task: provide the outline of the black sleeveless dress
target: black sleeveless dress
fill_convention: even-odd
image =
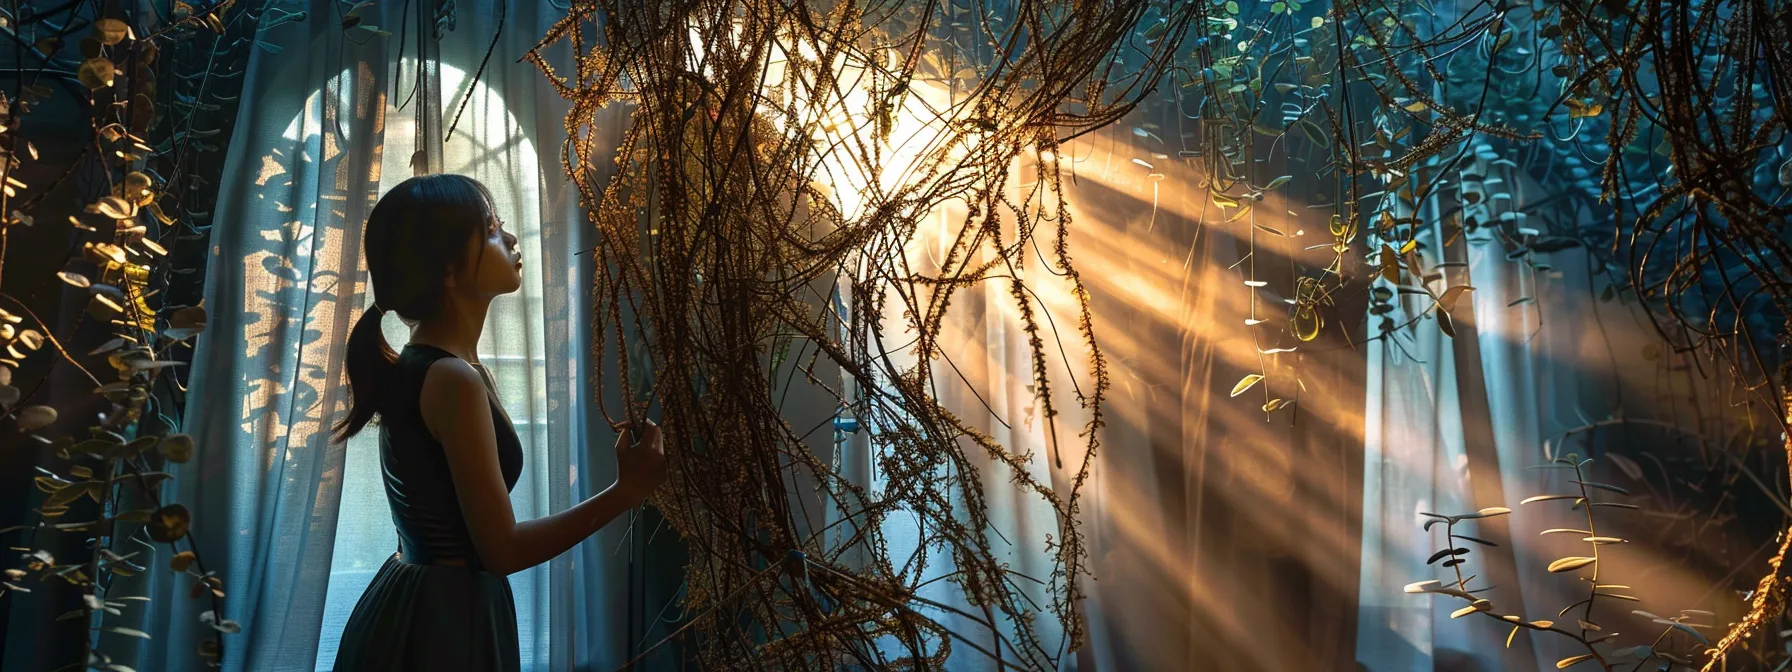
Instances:
[[[384,563],[358,602],[346,625],[334,667],[337,672],[419,670],[520,670],[519,642],[513,593],[506,578],[482,570],[463,517],[442,445],[427,432],[418,405],[425,373],[435,361],[455,355],[431,346],[410,344],[399,355],[395,377],[388,384],[389,398],[382,400],[378,429],[385,490],[400,543],[398,552]],[[523,455],[519,439],[493,391],[490,403],[501,469],[508,490],[516,485],[522,470]],[[489,374],[479,367],[489,392],[495,386]]]

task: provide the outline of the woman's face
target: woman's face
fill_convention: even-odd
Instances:
[[[475,239],[469,252],[467,270],[460,275],[470,284],[474,293],[484,296],[492,296],[513,293],[522,287],[522,265],[521,256],[517,249],[518,238],[506,230],[502,221],[494,216],[487,219],[485,235]]]

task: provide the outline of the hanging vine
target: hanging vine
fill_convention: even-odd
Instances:
[[[1077,608],[1086,547],[1076,519],[1090,460],[1076,466],[1068,488],[1056,489],[1030,475],[1028,460],[950,412],[934,391],[943,322],[954,297],[984,283],[1006,284],[1030,342],[1033,384],[1047,423],[1061,416],[1051,390],[1070,386],[1086,420],[1076,435],[1087,458],[1097,452],[1108,380],[1081,278],[1071,257],[1059,144],[1122,118],[1159,80],[1200,9],[1177,10],[1146,44],[1130,37],[1153,7],[1145,3],[809,3],[679,0],[655,2],[577,2],[542,44],[571,43],[578,70],[562,75],[538,52],[531,57],[572,102],[564,160],[598,229],[598,331],[646,361],[617,360],[625,388],[642,379],[630,367],[651,366],[651,390],[623,390],[631,419],[656,402],[670,419],[672,478],[654,502],[694,551],[683,595],[706,665],[749,659],[774,667],[842,659],[880,668],[935,668],[957,647],[975,648],[1003,665],[1036,669],[1061,656],[1028,625],[1043,608],[1080,640]],[[773,373],[791,338],[805,339],[814,354],[800,366],[870,438],[884,481],[876,496],[809,452],[801,431],[780,421]],[[984,460],[1058,512],[1049,608],[1030,604],[992,547],[978,466]],[[962,638],[930,614],[958,610],[918,595],[924,565],[891,558],[880,522],[898,512],[921,519],[924,547],[949,554],[955,581],[980,614],[956,614],[995,629],[998,619],[1018,625],[992,644]],[[1047,280],[1065,283],[1079,308],[1076,329],[1091,354],[1083,381],[1052,374],[1034,290]],[[797,472],[823,487],[826,501],[844,506],[842,544],[805,530],[782,485]],[[600,108],[621,101],[637,106],[617,154],[624,168],[607,184],[593,180]],[[903,254],[926,218],[950,201],[968,210],[940,239],[944,258],[919,269]],[[810,284],[837,277],[843,311],[813,311]],[[851,396],[814,375],[816,361],[831,362],[859,393]],[[899,312],[908,347],[885,341],[885,308]],[[1040,175],[1030,186],[1011,185],[1010,165],[1024,158]],[[885,636],[905,652],[890,659],[873,644]],[[1045,247],[1043,267],[1027,261],[1035,246]],[[874,556],[862,565],[846,560],[856,550]],[[1054,444],[1054,464],[1069,463]]]
[[[1361,2],[1237,1],[1077,3],[975,0],[818,3],[733,0],[593,1],[577,2],[541,45],[570,44],[576,68],[559,73],[538,50],[530,57],[572,103],[564,159],[599,232],[598,331],[615,345],[630,418],[657,403],[676,426],[673,485],[656,503],[696,550],[685,593],[710,662],[748,654],[788,662],[822,654],[868,659],[879,636],[903,641],[910,666],[936,664],[961,639],[915,610],[918,568],[890,559],[879,522],[896,511],[917,516],[930,544],[948,551],[980,623],[1032,618],[984,540],[983,493],[966,449],[983,453],[1058,511],[1052,614],[1077,642],[1076,594],[1084,549],[1075,522],[1087,459],[1064,488],[1031,480],[1019,455],[972,429],[937,400],[941,325],[956,294],[986,282],[1004,283],[1029,343],[1034,392],[1048,422],[1061,417],[1052,392],[1069,386],[1088,421],[1078,435],[1084,455],[1096,452],[1107,380],[1087,297],[1072,259],[1061,147],[1161,98],[1179,117],[1173,135],[1147,123],[1132,134],[1164,147],[1150,159],[1186,165],[1217,212],[1206,225],[1237,226],[1248,247],[1239,264],[1261,367],[1232,386],[1232,396],[1260,390],[1264,414],[1291,413],[1304,390],[1297,352],[1333,327],[1353,346],[1382,339],[1395,348],[1425,323],[1456,336],[1454,310],[1472,290],[1444,253],[1473,234],[1533,278],[1551,271],[1540,255],[1580,247],[1606,270],[1608,295],[1635,291],[1682,347],[1716,346],[1784,420],[1776,363],[1786,301],[1783,191],[1792,184],[1783,124],[1789,10],[1763,2]],[[885,487],[870,494],[803,449],[803,434],[781,423],[763,356],[780,362],[793,335],[838,369],[855,394],[835,390],[841,412],[870,435]],[[1266,197],[1291,185],[1326,195],[1313,205],[1332,208],[1326,239],[1299,256],[1294,279],[1258,277],[1255,256],[1285,247],[1290,234],[1259,214]],[[1035,292],[1047,276],[1069,283],[1089,353],[1087,380],[1057,376]],[[804,471],[853,512],[852,544],[830,546],[803,534],[781,484],[790,470]],[[633,104],[614,180],[597,180],[598,109]],[[901,253],[929,234],[919,224],[951,202],[967,213],[941,234],[940,258],[918,269]],[[1780,610],[1780,569],[1756,591],[1757,613],[1716,647],[1714,660]],[[842,308],[815,314],[803,288],[838,275]],[[1055,659],[1031,640],[983,654],[1033,665]],[[1521,178],[1561,186],[1550,198],[1520,204],[1513,187]],[[1369,316],[1341,313],[1345,295],[1367,293]],[[846,547],[875,550],[867,567],[844,564]],[[902,343],[887,343],[885,313],[899,314]],[[719,609],[745,609],[752,625],[710,617]],[[1030,267],[1028,250],[1042,243],[1051,251]],[[764,632],[763,646],[729,630]]]
[[[216,667],[224,660],[224,636],[241,628],[223,614],[224,585],[189,534],[193,513],[167,496],[168,465],[188,462],[200,447],[177,427],[184,399],[183,367],[207,321],[198,274],[208,257],[209,208],[222,167],[221,139],[228,137],[245,63],[260,29],[305,16],[281,11],[263,25],[264,9],[237,9],[233,0],[196,6],[174,1],[157,14],[122,11],[108,3],[13,3],[0,10],[0,23],[15,42],[15,88],[0,96],[0,146],[5,185],[0,194],[0,265],[25,253],[63,258],[67,263],[53,275],[0,288],[0,405],[8,434],[22,432],[50,455],[33,481],[42,496],[32,525],[0,531],[23,556],[6,564],[0,598],[65,585],[80,592],[79,607],[57,618],[86,626],[79,658],[63,669],[132,669],[103,649],[112,638],[150,638],[150,633],[120,623],[135,623],[150,596],[131,593],[142,585],[128,580],[159,564],[188,578],[189,598],[210,602],[202,619],[215,635],[199,642],[199,658]],[[56,96],[70,96],[89,116],[89,134],[65,169],[48,184],[29,184],[15,176],[41,156],[34,143],[24,140],[37,108]],[[47,375],[33,381],[15,380],[14,370],[40,356],[75,369],[93,385],[93,399],[48,400]],[[84,310],[62,341],[29,307],[31,297],[45,291],[79,292]],[[7,245],[12,231],[23,226],[70,226],[68,250],[33,250]],[[72,179],[87,205],[65,221],[37,221],[46,198]],[[70,535],[79,535],[81,556],[59,558],[48,549]]]

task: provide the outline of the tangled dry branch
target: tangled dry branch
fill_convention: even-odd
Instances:
[[[954,413],[937,396],[942,326],[954,297],[986,283],[1005,284],[1028,333],[1035,390],[1048,423],[1056,422],[1053,389],[1069,384],[1086,423],[1077,434],[1083,456],[1096,452],[1107,380],[1084,288],[1066,242],[1071,229],[1054,148],[1063,141],[1120,119],[1159,80],[1192,16],[1186,14],[1149,46],[1128,41],[1147,3],[1023,2],[989,15],[942,3],[810,3],[767,0],[578,1],[542,44],[571,43],[577,72],[558,73],[538,51],[530,56],[572,102],[564,159],[598,230],[597,320],[618,357],[624,391],[633,418],[657,402],[670,419],[673,479],[654,502],[693,550],[683,597],[703,662],[721,667],[746,659],[780,669],[851,660],[881,668],[937,668],[957,644],[981,650],[1002,665],[1036,670],[1062,654],[1030,627],[1037,612],[991,544],[980,466],[1009,471],[1012,482],[1050,503],[1058,515],[1049,608],[1074,648],[1084,545],[1076,520],[1087,458],[1060,489],[1031,475],[1028,455],[1003,445]],[[793,338],[815,354],[794,365],[868,433],[883,481],[875,494],[808,449],[805,432],[781,420],[777,372]],[[917,517],[925,547],[948,554],[974,614],[957,614],[1007,634],[977,643],[952,632],[936,616],[959,609],[917,595],[922,566],[891,557],[880,522],[896,512]],[[1031,284],[1064,282],[1080,308],[1077,329],[1092,353],[1083,382],[1053,375]],[[635,106],[617,154],[621,167],[612,180],[598,180],[599,109],[618,102]],[[925,218],[952,201],[968,211],[941,237],[944,259],[917,266],[907,253]],[[838,515],[818,527],[786,485],[812,483]],[[1010,183],[1012,166],[1026,159],[1042,178],[1024,187]],[[901,642],[901,655],[886,659],[873,644],[882,637]],[[1027,259],[1040,244],[1051,250],[1042,265]]]

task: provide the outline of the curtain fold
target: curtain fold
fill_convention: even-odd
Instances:
[[[1586,597],[1587,585],[1572,572],[1552,575],[1546,567],[1555,558],[1588,554],[1579,534],[1540,535],[1545,529],[1585,529],[1587,515],[1559,501],[1520,505],[1527,496],[1578,493],[1572,471],[1533,468],[1570,452],[1596,459],[1587,469],[1588,480],[1621,485],[1639,496],[1602,498],[1639,505],[1640,511],[1600,510],[1597,534],[1629,538],[1631,543],[1603,548],[1599,582],[1621,584],[1641,601],[1600,600],[1593,618],[1608,632],[1626,633],[1617,646],[1646,643],[1659,626],[1631,615],[1635,608],[1671,616],[1684,609],[1730,610],[1732,600],[1713,595],[1722,579],[1698,561],[1736,551],[1725,542],[1680,549],[1661,544],[1664,527],[1714,503],[1694,497],[1657,497],[1637,461],[1683,460],[1668,450],[1688,437],[1658,429],[1686,427],[1697,445],[1700,433],[1734,431],[1736,419],[1705,420],[1725,395],[1725,376],[1693,376],[1689,360],[1660,355],[1659,338],[1634,302],[1598,299],[1601,268],[1578,246],[1516,260],[1486,226],[1454,240],[1439,226],[1422,239],[1426,268],[1448,261],[1447,284],[1476,288],[1457,303],[1454,340],[1430,321],[1367,347],[1363,559],[1356,661],[1371,671],[1553,669],[1557,661],[1586,651],[1566,637],[1522,631],[1506,646],[1511,627],[1485,617],[1450,618],[1465,602],[1445,596],[1405,594],[1404,585],[1431,579],[1453,582],[1456,574],[1426,559],[1446,545],[1443,525],[1424,531],[1424,511],[1455,516],[1494,506],[1513,509],[1510,515],[1467,523],[1456,531],[1495,542],[1499,547],[1474,546],[1465,569],[1500,612],[1572,624],[1585,612],[1560,610]],[[1487,220],[1522,211],[1527,198],[1539,198],[1539,186],[1507,173],[1513,194],[1467,212]],[[1391,317],[1399,324],[1429,304],[1425,296],[1403,295]],[[1478,171],[1501,175],[1482,158]],[[1701,528],[1684,534],[1724,538]]]
[[[912,517],[894,515],[883,524],[890,559],[899,567],[916,553],[925,559],[925,568],[903,577],[920,588],[915,595],[954,608],[951,612],[940,610],[934,617],[964,640],[954,642],[946,670],[1000,670],[995,655],[1006,665],[1030,670],[1066,654],[1065,627],[1044,610],[1051,605],[1054,561],[1046,540],[1060,536],[1058,514],[1040,495],[1017,487],[1010,468],[978,450],[966,451],[966,469],[973,469],[984,511],[984,542],[995,551],[995,558],[1012,576],[1011,585],[1037,615],[1031,622],[1013,623],[999,609],[972,604],[961,585],[950,579],[959,572],[950,548],[933,538]],[[1057,407],[1066,411],[1053,426],[1044,419],[1034,398],[1028,340],[1007,281],[987,281],[955,293],[937,339],[950,364],[934,367],[934,388],[939,401],[965,423],[1025,460],[1028,475],[1038,482],[1063,486],[1052,468],[1053,438],[1073,448],[1081,442],[1075,435],[1087,419],[1079,416],[1073,394],[1063,391],[1054,394]],[[954,200],[928,216],[939,223],[936,235],[928,223],[907,250],[912,267],[936,272],[951,243],[948,234],[968,220],[965,203]],[[1067,330],[1075,323],[1068,288],[1045,278],[1037,266],[1027,264],[1017,271],[1044,297],[1041,301]],[[855,455],[841,466],[867,466],[873,493],[882,487],[876,469],[877,455]],[[969,493],[949,492],[959,519],[970,525],[976,520],[967,509]],[[883,316],[888,333],[902,333],[901,307],[893,301]],[[1061,385],[1079,361],[1052,361],[1050,378]],[[1006,241],[1016,239],[1015,217],[995,210]],[[1073,332],[1061,333],[1072,359],[1082,352]],[[892,358],[899,368],[912,365],[912,352],[898,351]],[[840,443],[870,451],[875,449],[842,433]],[[995,259],[986,247],[972,252],[982,263]],[[884,653],[894,656],[906,651],[896,642],[888,642]],[[1008,198],[1018,201],[1019,189],[1010,180]],[[851,537],[851,529],[840,528],[839,536]]]
[[[620,522],[607,526],[570,552],[563,569],[557,564],[553,584],[569,586],[555,605],[554,669],[613,671],[631,658],[636,641],[632,640],[631,583],[632,557],[625,552],[634,532],[628,522]],[[566,359],[554,365],[564,371],[566,383],[553,390],[553,394],[576,394],[585,401],[569,425],[570,438],[577,442],[570,453],[569,488],[574,502],[599,493],[618,477],[612,444],[616,437],[594,407],[619,408],[613,371],[602,389],[612,396],[597,399],[594,356],[615,357],[614,350],[593,353],[591,281],[596,271],[591,254],[579,252],[595,246],[586,236],[592,229],[581,213],[568,221],[575,233],[568,288],[560,299],[570,307],[569,325],[578,344]],[[618,108],[612,119],[616,139],[626,124],[626,110]],[[577,207],[577,191],[562,197]],[[600,165],[614,165],[600,158]]]
[[[519,520],[537,518],[565,508],[595,479],[575,468],[575,454],[589,445],[585,414],[592,412],[591,387],[584,378],[583,325],[575,309],[583,300],[585,276],[579,270],[583,223],[576,193],[564,179],[558,152],[566,107],[534,66],[518,62],[558,16],[549,5],[487,2],[459,4],[453,30],[444,34],[437,48],[440,62],[424,70],[437,72],[439,98],[429,102],[419,90],[417,109],[388,109],[389,128],[384,141],[387,171],[380,177],[381,192],[409,175],[408,163],[396,160],[423,149],[424,160],[444,171],[472,176],[491,188],[501,217],[518,237],[525,265],[523,290],[494,301],[479,349],[481,361],[492,371],[525,448],[525,473],[511,497]],[[319,669],[327,667],[343,622],[370,576],[394,545],[374,452],[350,446],[338,544],[323,635],[316,650]],[[575,624],[584,618],[566,595],[580,569],[577,551],[509,577],[516,596],[524,669],[572,669],[593,653],[576,645]],[[407,56],[398,59],[403,87],[418,63]],[[405,337],[388,325],[388,340],[401,344]],[[439,142],[439,159],[429,146]]]
[[[1039,609],[1025,625],[1000,621],[994,633],[948,578],[954,570],[950,555],[925,545],[925,530],[896,514],[884,524],[890,557],[899,565],[919,549],[929,562],[919,595],[966,613],[941,612],[941,622],[989,652],[1028,629],[1065,670],[1332,670],[1353,666],[1360,486],[1362,356],[1335,329],[1302,348],[1300,357],[1266,358],[1258,350],[1281,344],[1255,342],[1245,320],[1287,313],[1272,291],[1292,296],[1290,265],[1308,241],[1259,239],[1254,265],[1248,265],[1252,224],[1293,232],[1325,230],[1319,214],[1280,216],[1292,207],[1273,195],[1245,225],[1219,225],[1225,213],[1205,211],[1194,169],[1171,163],[1156,176],[1125,160],[1129,152],[1150,153],[1127,127],[1153,121],[1143,115],[1060,147],[1077,179],[1065,181],[1071,215],[1069,252],[1089,292],[1096,332],[1109,378],[1098,454],[1086,454],[1088,414],[1078,403],[1094,384],[1090,353],[1077,330],[1078,308],[1048,249],[1052,231],[1040,231],[1042,252],[1015,272],[1029,281],[1059,416],[1047,419],[1035,398],[1028,340],[1005,278],[955,294],[939,339],[952,365],[937,365],[934,386],[943,405],[1017,454],[1029,455],[1028,470],[1063,498],[1072,492],[1077,474],[1090,459],[1090,478],[1078,490],[1089,577],[1082,578],[1084,649],[1070,653],[1066,625],[1050,618],[1048,585],[1029,583],[1021,574],[1049,582],[1053,561],[1044,540],[1062,537],[1056,511],[1035,496],[1016,491],[1005,470],[973,456],[990,516],[989,539]],[[911,267],[925,270],[943,256],[931,231],[953,232],[964,212],[949,204],[924,224],[908,252]],[[863,475],[875,496],[878,479],[876,447],[856,433],[840,433],[843,470]],[[949,670],[997,670],[989,655],[955,643]],[[1231,398],[1226,393],[1246,374],[1267,370],[1277,377]],[[1268,414],[1261,408],[1274,398],[1298,401],[1297,409]],[[1244,281],[1259,277],[1277,283],[1254,298]],[[1038,177],[1024,164],[1011,177],[1017,189]],[[888,334],[900,334],[898,316],[890,314]],[[891,361],[899,369],[908,363],[896,350]],[[1008,227],[1012,218],[992,208]]]
[[[361,226],[377,195],[386,71],[382,41],[350,42],[322,4],[312,20],[287,24],[260,35],[269,46],[252,58],[213,221],[213,251],[205,299],[212,321],[197,348],[185,425],[200,447],[195,459],[175,470],[180,500],[193,510],[193,534],[207,566],[223,580],[225,616],[244,624],[244,632],[226,638],[225,670],[310,669],[325,603],[344,467],[345,449],[330,443],[328,427],[345,398],[340,364],[348,330],[359,313],[359,245]],[[149,640],[143,644],[138,669],[199,669],[198,642],[212,633],[199,619],[210,602],[188,599],[191,578],[154,571]],[[390,24],[389,17],[370,7],[370,22]]]
[[[1330,257],[1309,247],[1325,241],[1325,213],[1275,191],[1243,216],[1211,206],[1198,168],[1157,157],[1151,171],[1126,160],[1164,150],[1128,128],[1195,137],[1199,125],[1149,110],[1068,146],[1064,153],[1076,157],[1071,252],[1090,288],[1098,331],[1112,380],[1101,444],[1080,516],[1089,539],[1091,581],[1085,582],[1087,647],[1074,661],[1077,670],[1349,670],[1352,663],[1360,511],[1362,354],[1343,334],[1356,324],[1327,322],[1313,342],[1277,341],[1248,326],[1262,319],[1279,328],[1290,312],[1282,298],[1296,296],[1294,262],[1322,268]],[[1362,308],[1355,297],[1341,295],[1328,321]],[[1066,453],[1064,474],[1074,473],[1083,457]],[[1355,272],[1356,260],[1346,259],[1344,273]]]
[[[434,3],[368,3],[357,10],[361,25],[345,29],[340,6],[320,1],[309,7],[311,19],[263,32],[265,49],[253,58],[212,233],[214,251],[206,297],[212,323],[198,349],[186,425],[203,448],[177,475],[207,567],[225,580],[225,617],[242,623],[243,633],[226,637],[226,670],[328,670],[348,612],[395,541],[381,485],[373,432],[342,445],[330,444],[329,430],[348,395],[339,365],[349,329],[372,297],[360,255],[361,225],[380,193],[413,174],[413,165],[472,176],[491,187],[501,216],[518,236],[526,267],[523,290],[495,301],[479,350],[523,439],[527,469],[511,500],[520,520],[563,509],[600,478],[580,452],[596,440],[584,414],[592,407],[582,313],[588,268],[582,266],[583,223],[576,194],[561,177],[560,154],[565,106],[535,67],[517,62],[559,14],[543,3],[461,2],[444,6],[452,16],[438,42]],[[602,570],[601,554],[580,566],[581,551],[513,576],[526,669],[569,669],[604,653],[574,637],[575,624],[607,623],[613,606],[601,601],[584,618],[576,601],[560,598],[577,582],[597,597],[622,588],[610,581],[578,581],[575,572]],[[190,579],[157,571],[150,617],[153,639],[141,645],[138,669],[189,669],[197,666],[197,645],[211,630],[199,621],[208,604],[186,599]],[[398,320],[386,320],[387,339],[396,347],[408,340]],[[550,51],[550,62],[568,62],[567,54]]]
[[[1473,276],[1496,272],[1478,254],[1465,272],[1444,274],[1451,284],[1475,285],[1471,310],[1460,311],[1456,338],[1445,335],[1433,320],[1419,320],[1413,329],[1401,328],[1366,346],[1369,374],[1366,382],[1364,530],[1358,658],[1372,669],[1430,669],[1439,650],[1480,659],[1460,663],[1524,668],[1532,657],[1530,638],[1516,641],[1509,654],[1500,648],[1506,629],[1473,620],[1451,622],[1447,615],[1458,606],[1440,601],[1437,608],[1411,608],[1414,599],[1402,591],[1404,585],[1433,577],[1435,566],[1426,563],[1444,535],[1423,532],[1421,511],[1457,515],[1509,504],[1500,491],[1474,487],[1500,474],[1501,462],[1486,449],[1491,421],[1487,390],[1481,386],[1479,339],[1483,337],[1481,306],[1512,301],[1508,287]],[[1508,569],[1512,561],[1512,539],[1496,529],[1502,521],[1489,520],[1459,531],[1502,544],[1496,548],[1477,548],[1473,560],[1477,570],[1488,560]],[[1403,325],[1430,306],[1422,295],[1405,295],[1385,317]],[[1425,250],[1447,250],[1439,227],[1428,230],[1422,242]],[[1472,585],[1499,584],[1516,593],[1522,586],[1513,584],[1508,570],[1505,581],[1489,580]],[[1426,252],[1423,265],[1433,267],[1446,260]],[[1490,242],[1484,234],[1467,243],[1475,248]],[[1502,378],[1523,372],[1509,369]]]

